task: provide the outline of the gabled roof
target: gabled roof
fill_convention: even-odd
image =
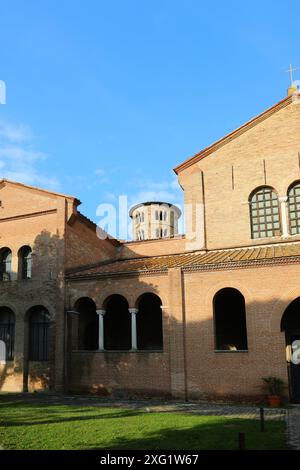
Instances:
[[[140,258],[98,263],[97,265],[88,266],[70,270],[67,273],[67,279],[74,280],[80,280],[111,276],[123,276],[144,274],[151,273],[166,273],[169,268],[181,268],[184,270],[205,270],[228,269],[248,267],[262,265],[292,263],[300,263],[300,243],[294,243],[282,243],[275,245],[265,245],[253,247],[240,248],[232,249],[214,250],[206,252],[194,252],[172,255],[166,255]]]
[[[179,165],[174,168],[174,172],[177,174],[183,170],[198,162],[218,149],[223,146],[230,142],[234,139],[280,110],[288,106],[292,101],[292,96],[288,96],[283,99],[270,108],[269,108],[240,127],[233,131],[214,143],[193,156],[189,158]]]
[[[81,201],[75,197],[56,192],[43,189],[33,186],[18,182],[17,182],[3,178],[1,179],[0,180],[0,186],[2,183],[6,183],[22,188],[30,189],[35,191],[45,193],[50,195],[55,196],[66,198],[71,200],[74,201],[75,205],[77,205],[81,204]]]

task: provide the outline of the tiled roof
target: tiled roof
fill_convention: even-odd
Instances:
[[[77,279],[118,275],[129,275],[143,273],[154,273],[165,272],[170,268],[180,267],[184,270],[206,270],[235,267],[245,267],[250,265],[292,262],[300,262],[300,242],[296,243],[290,243],[243,248],[220,250],[214,250],[206,252],[193,252],[181,254],[147,257],[116,261],[108,263],[103,263],[67,272],[67,278],[72,279]]]

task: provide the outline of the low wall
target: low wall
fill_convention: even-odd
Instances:
[[[167,397],[171,395],[171,391],[169,364],[168,354],[161,352],[103,352],[77,351],[71,353],[69,364],[69,391],[77,393],[92,393],[104,396],[112,396],[118,398],[124,398],[133,396],[148,397]]]

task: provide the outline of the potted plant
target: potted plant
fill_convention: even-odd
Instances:
[[[279,407],[281,403],[281,399],[284,387],[284,381],[278,377],[274,377],[270,376],[271,377],[266,377],[262,378],[262,379],[266,386],[268,390],[268,402],[270,407]]]

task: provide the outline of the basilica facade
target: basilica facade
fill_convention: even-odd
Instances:
[[[167,216],[159,215],[153,236],[148,238],[140,228],[149,215],[148,204],[138,206],[138,237],[127,243],[110,237],[98,238],[95,224],[79,212],[76,198],[5,180],[0,180],[0,253],[1,271],[0,294],[0,391],[31,391],[52,390],[57,392],[86,393],[116,397],[160,397],[184,399],[215,399],[260,401],[265,394],[262,378],[270,375],[284,380],[286,399],[300,403],[300,358],[297,351],[300,335],[300,103],[292,94],[231,133],[177,166],[175,171],[184,194],[185,235],[177,235],[175,231],[160,231],[159,219],[167,227],[171,227],[172,208],[168,206]]]

